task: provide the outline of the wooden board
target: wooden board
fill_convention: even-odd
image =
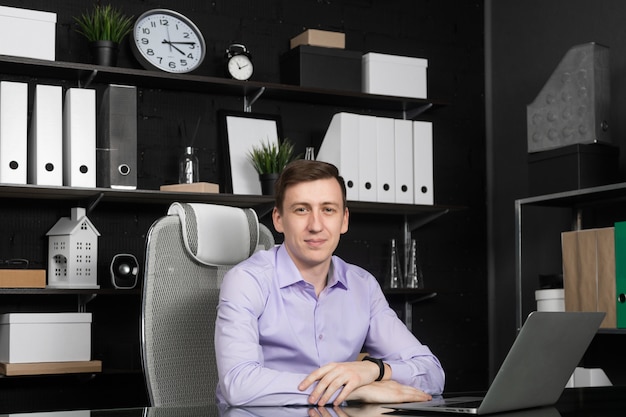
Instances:
[[[212,193],[219,193],[219,186],[218,184],[203,182],[197,182],[199,183],[183,184],[161,185],[160,188],[161,191],[184,192]]]
[[[99,360],[93,360],[89,361],[65,362],[20,363],[10,363],[0,362],[0,374],[7,376],[30,375],[66,374],[75,373],[93,373],[102,371],[102,362]]]
[[[0,288],[46,288],[46,270],[24,269],[0,269]]]

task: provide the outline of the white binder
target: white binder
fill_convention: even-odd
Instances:
[[[63,172],[62,168],[63,152],[62,122],[63,118],[62,86],[37,85],[35,89],[30,128],[28,139],[28,183],[38,185],[63,186]]]
[[[394,119],[395,158],[395,202],[399,204],[414,204],[413,161],[413,122],[409,120]]]
[[[95,90],[82,88],[71,88],[66,91],[63,112],[63,182],[65,186],[82,187],[96,187],[96,97]]]
[[[359,115],[359,122],[358,144],[359,162],[358,176],[359,182],[359,200],[364,201],[377,202],[377,152],[377,117],[366,115]]]
[[[347,200],[359,201],[359,191],[358,187],[359,181],[359,150],[358,152],[359,142],[358,138],[359,130],[359,115],[348,113],[337,113],[332,118],[318,153],[317,160],[334,164],[338,169],[340,174],[344,179],[346,183],[347,193]]]
[[[27,137],[28,87],[27,83],[6,81],[1,81],[0,86],[0,183],[27,184]]]
[[[390,118],[377,117],[377,142],[376,146],[377,160],[377,166],[376,170],[377,176],[377,202],[395,203],[395,151],[394,128],[394,120]]]
[[[413,138],[414,194],[414,204],[434,205],[433,173],[433,136],[432,123],[424,121],[413,121]]]

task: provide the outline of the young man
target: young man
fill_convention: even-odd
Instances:
[[[438,359],[410,333],[388,304],[376,279],[368,272],[333,255],[341,235],[349,229],[345,185],[335,166],[318,161],[298,160],[288,165],[276,183],[276,204],[272,214],[275,230],[284,235],[284,243],[274,249],[257,253],[228,272],[222,282],[215,337],[219,382],[217,390],[218,402],[233,405],[338,405],[347,400],[381,403],[430,400],[432,394],[441,394],[444,384],[444,373]],[[357,362],[357,356],[363,347],[371,359]]]

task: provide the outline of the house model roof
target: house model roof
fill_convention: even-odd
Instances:
[[[96,236],[100,236],[100,233],[86,216],[86,208],[76,207],[71,209],[71,217],[66,217],[60,218],[57,222],[46,234],[48,236],[71,235],[80,228],[82,224],[86,224],[95,234]]]

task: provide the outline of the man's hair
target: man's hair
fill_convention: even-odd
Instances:
[[[288,164],[281,173],[275,184],[275,204],[278,210],[282,212],[286,189],[290,186],[305,182],[333,178],[337,180],[341,188],[343,208],[346,208],[346,188],[344,179],[340,176],[337,168],[332,164],[320,161],[299,159]]]

